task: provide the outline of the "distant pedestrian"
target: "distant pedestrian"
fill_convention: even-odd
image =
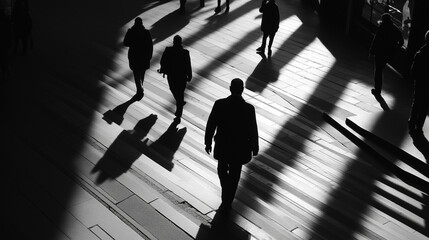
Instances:
[[[215,9],[215,13],[219,13],[221,10],[221,0],[217,0],[217,7]],[[228,13],[230,8],[229,7],[230,0],[226,0],[225,3],[226,5],[225,12]]]
[[[372,42],[370,50],[370,54],[375,56],[374,88],[370,91],[376,96],[378,96],[381,94],[383,74],[383,71],[387,63],[402,46],[404,44],[404,40],[401,32],[393,23],[390,14],[386,13],[381,16],[381,23],[377,32]]]
[[[167,47],[166,48],[162,56],[160,61],[161,67],[159,72],[167,75],[168,84],[171,91],[176,101],[175,121],[179,123],[183,112],[183,107],[186,103],[184,100],[184,92],[186,88],[187,82],[190,82],[192,78],[192,70],[190,56],[189,51],[183,48],[182,43],[182,38],[177,34],[173,39],[173,46]]]
[[[134,24],[127,32],[124,39],[124,45],[129,47],[128,56],[130,69],[133,71],[134,78],[136,86],[136,99],[142,99],[144,95],[143,82],[144,82],[145,72],[150,66],[150,61],[152,57],[153,51],[153,44],[150,32],[143,25],[142,19],[139,17],[137,17]]]
[[[20,44],[22,47],[22,54],[26,54],[29,43],[33,44],[31,39],[32,33],[32,20],[29,11],[29,5],[27,0],[17,0],[14,4],[12,10],[12,25],[14,37],[14,48],[17,54],[18,50]]]
[[[222,190],[222,196],[221,194],[222,203],[220,207],[221,210],[229,210],[233,201],[238,185],[241,173],[242,165],[248,163],[252,157],[257,155],[259,150],[257,122],[254,107],[243,99],[241,95],[244,89],[244,85],[241,79],[236,78],[231,81],[230,88],[231,95],[226,98],[220,99],[215,102],[207,122],[205,136],[205,150],[209,155],[212,150],[212,146],[213,136],[215,142],[214,153],[214,157],[218,162],[217,170]]]
[[[423,135],[423,126],[426,118],[428,114],[429,104],[429,50],[429,31],[427,31],[425,35],[425,43],[415,55],[411,70],[411,75],[414,80],[414,94],[412,108],[409,120],[409,130],[411,135],[414,136]]]
[[[263,37],[261,46],[257,50],[258,53],[264,53],[265,51],[266,41],[269,36],[268,51],[268,57],[271,57],[272,52],[271,48],[275,35],[278,30],[279,26],[279,21],[280,19],[278,6],[276,5],[275,0],[263,0],[261,6],[259,10],[262,14],[261,29],[263,33]]]

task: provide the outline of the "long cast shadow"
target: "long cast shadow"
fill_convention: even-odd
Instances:
[[[141,140],[146,137],[150,130],[156,122],[158,116],[152,114],[137,123],[133,130],[127,131],[128,130],[123,130],[109,147],[101,159],[97,163],[92,170],[91,173],[98,173],[96,180],[96,184],[101,184],[109,179],[115,179],[130,169],[132,165],[140,156],[141,152],[136,150],[134,147],[138,147]]]
[[[345,174],[340,180],[336,189],[331,193],[328,201],[324,203],[321,211],[322,215],[316,219],[315,224],[311,229],[312,237],[316,238],[339,239],[351,239],[355,234],[360,232],[362,226],[361,222],[369,208],[370,204],[374,202],[371,196],[373,192],[380,191],[375,185],[375,181],[382,181],[385,174],[390,175],[389,171],[367,169],[361,159],[369,158],[364,152],[360,151],[356,153],[357,159],[352,162],[344,172],[353,174]],[[298,153],[302,151],[305,147],[305,143],[296,139],[292,139],[286,134],[281,133],[276,136],[269,149],[262,153],[270,158],[280,160],[282,165],[273,163],[263,157],[257,158],[257,161],[263,162],[267,165],[280,172],[287,167],[295,167],[295,161],[300,159]],[[325,78],[321,80],[306,104],[300,107],[297,116],[304,116],[312,121],[317,125],[323,122],[320,110],[328,112],[332,112],[336,108],[335,103],[339,101],[342,93],[345,89],[348,79],[344,79],[344,83],[338,85],[343,88],[339,89],[339,93],[332,102],[327,102],[317,96],[319,92],[323,92],[324,85],[331,82],[330,76],[336,76],[337,66],[341,68],[338,61],[327,74]],[[287,205],[275,198],[274,194],[282,194],[272,190],[267,190],[264,185],[257,185],[258,180],[251,176],[263,176],[275,185],[283,186],[288,184],[286,182],[268,171],[260,168],[256,165],[250,162],[249,168],[254,172],[242,183],[241,188],[254,190],[259,198],[267,202],[273,202],[279,206],[283,206],[286,211],[293,211]],[[332,36],[327,37],[320,33],[314,36],[320,38],[325,45],[340,60],[343,53],[338,52],[337,46],[331,46],[336,42],[332,40]],[[264,208],[256,201],[245,197],[243,192],[239,192],[238,197],[249,205],[255,208]],[[410,226],[415,228],[424,233],[424,229],[397,215],[387,209],[382,209]],[[282,128],[285,132],[290,131],[294,132],[297,128],[293,123],[300,119],[296,117],[287,122]],[[291,193],[310,201],[315,201],[308,198],[305,193],[288,188]],[[360,182],[362,177],[366,178],[364,182],[364,188],[360,189],[353,187],[353,182]],[[359,195],[351,195],[345,190],[350,188],[355,189]],[[309,139],[311,132],[304,134],[303,139]],[[344,199],[357,204],[347,205]],[[283,147],[286,143],[291,150],[285,150]],[[383,124],[382,118],[377,124]],[[406,133],[401,133],[404,138]],[[375,165],[378,163],[372,162],[370,163]],[[378,205],[379,209],[384,207]],[[354,76],[349,76],[351,80]],[[313,153],[309,153],[310,157]]]

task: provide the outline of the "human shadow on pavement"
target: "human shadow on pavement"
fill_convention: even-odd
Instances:
[[[97,163],[92,170],[91,173],[98,173],[95,183],[99,185],[109,179],[115,179],[129,170],[132,165],[142,154],[138,149],[142,139],[145,138],[157,120],[157,115],[152,114],[137,123],[133,130],[123,130],[109,147],[101,159]]]
[[[108,123],[110,124],[113,122],[117,124],[117,125],[121,125],[122,122],[124,118],[124,115],[130,105],[135,102],[138,101],[138,97],[135,95],[129,100],[124,103],[121,104],[114,108],[114,109],[106,111],[103,115],[103,119]]]
[[[210,224],[201,224],[195,240],[219,240],[221,239],[250,240],[251,238],[250,234],[231,222],[231,213],[229,212],[218,209]]]
[[[277,81],[279,76],[279,68],[274,65],[269,57],[268,59],[264,53],[260,53],[260,54],[262,58],[252,73],[248,78],[246,82],[246,88],[252,91],[256,92],[260,92],[264,89],[271,83]]]
[[[145,141],[143,141],[143,145],[140,145],[139,151],[140,151],[152,160],[156,162],[161,166],[170,171],[174,168],[173,158],[180,145],[188,129],[185,127],[179,129],[177,122],[173,121],[168,128],[155,142],[151,142],[149,139],[145,139]]]

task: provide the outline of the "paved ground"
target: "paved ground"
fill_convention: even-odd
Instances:
[[[207,1],[204,8],[199,8],[199,1],[188,0],[186,15],[177,14],[178,1],[58,1],[31,1],[31,10],[34,23],[34,48],[25,56],[14,54],[11,75],[4,81],[2,93],[3,158],[2,193],[2,233],[9,239],[280,239],[428,239],[428,198],[424,188],[428,181],[427,174],[416,166],[405,167],[398,156],[369,141],[346,125],[346,119],[389,141],[391,134],[383,135],[376,131],[387,122],[396,121],[403,127],[403,117],[410,111],[411,85],[391,70],[387,70],[382,103],[371,95],[373,63],[367,57],[367,47],[343,34],[337,28],[321,24],[316,13],[296,0],[277,1],[281,11],[281,25],[273,46],[273,56],[268,60],[254,52],[261,42],[259,1],[232,0],[230,13],[214,14],[215,1]],[[216,173],[216,162],[204,152],[203,139],[205,124],[214,100],[228,95],[228,82],[237,76],[246,82],[245,99],[256,107],[260,136],[261,154],[244,167],[232,215],[223,218],[215,212],[220,203],[220,189]],[[194,76],[187,89],[184,117],[180,124],[173,124],[174,102],[165,80],[157,72],[160,56],[175,34],[180,34],[191,54]],[[141,16],[145,26],[151,31],[155,46],[151,69],[146,73],[144,98],[138,102],[128,102],[136,90],[128,67],[127,50],[120,42],[136,16]],[[405,129],[399,128],[392,143],[397,146],[410,141]],[[420,151],[418,166],[427,166],[424,151]],[[332,126],[336,122],[347,131],[342,133]],[[371,148],[363,148],[360,142],[368,144]],[[382,157],[367,149],[375,149]],[[326,115],[335,121],[328,123]]]

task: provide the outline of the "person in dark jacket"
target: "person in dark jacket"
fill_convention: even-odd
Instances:
[[[160,61],[161,67],[159,72],[167,75],[168,84],[171,91],[176,101],[175,122],[180,122],[181,117],[183,112],[183,106],[185,105],[184,96],[184,92],[186,88],[187,82],[190,82],[192,78],[192,69],[189,51],[183,48],[182,43],[182,38],[177,34],[173,39],[173,46],[166,48],[162,56]]]
[[[376,96],[379,96],[381,93],[382,85],[383,71],[389,61],[397,51],[404,44],[404,40],[402,34],[398,28],[394,25],[391,19],[391,14],[386,13],[381,16],[381,23],[377,32],[372,42],[370,49],[370,54],[375,56],[374,88],[370,91]]]
[[[150,66],[150,61],[152,57],[153,51],[153,44],[151,35],[149,31],[143,25],[142,19],[139,17],[137,17],[134,24],[127,32],[124,39],[124,45],[129,47],[128,56],[130,69],[133,71],[134,78],[136,86],[136,97],[139,99],[143,98],[144,94],[143,85],[144,80],[145,72]]]
[[[257,50],[258,53],[264,53],[267,39],[269,36],[268,51],[268,56],[270,57],[272,52],[271,48],[276,32],[278,31],[280,18],[278,6],[276,5],[275,0],[263,0],[261,6],[259,10],[262,14],[261,29],[263,33],[262,43],[261,45]]]
[[[414,80],[414,94],[412,107],[409,120],[409,131],[412,136],[423,135],[423,127],[426,117],[428,113],[429,103],[429,77],[428,73],[429,61],[429,31],[427,31],[425,35],[425,43],[415,55],[411,69],[411,75]]]
[[[215,102],[207,122],[205,136],[205,150],[209,155],[212,150],[212,144],[213,136],[215,141],[214,154],[214,158],[219,161],[217,169],[222,189],[222,194],[221,196],[222,202],[220,209],[229,210],[234,199],[241,173],[242,165],[248,163],[252,157],[257,155],[259,150],[258,139],[258,133],[255,109],[252,105],[246,102],[241,96],[244,89],[244,85],[241,79],[236,78],[231,81],[230,88],[231,95],[226,98],[220,99]]]

